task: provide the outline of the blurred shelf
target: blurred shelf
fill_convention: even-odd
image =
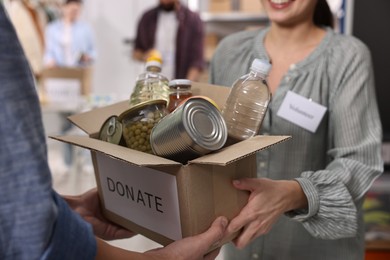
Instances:
[[[365,200],[363,205],[365,226],[366,230],[365,237],[366,260],[379,260],[390,259],[390,186],[390,174],[383,174],[376,179],[373,183],[366,195]]]
[[[365,260],[386,260],[390,259],[390,241],[372,241],[366,243],[365,258]]]
[[[249,29],[259,28],[263,27],[267,25],[269,21],[268,17],[263,13],[246,13],[238,11],[231,12],[223,12],[219,13],[203,12],[199,13],[205,25],[206,29],[206,33],[211,33],[217,35],[219,39],[221,39],[226,36],[232,33]]]
[[[80,112],[85,105],[86,103],[86,98],[81,98],[77,100],[73,100],[70,102],[40,102],[42,113],[75,113]]]
[[[389,254],[390,252],[390,240],[376,240],[372,241],[366,241],[366,250],[379,250],[388,251]]]
[[[236,11],[238,12],[215,13],[204,12],[200,13],[201,18],[204,22],[209,23],[216,22],[220,23],[221,22],[225,23],[228,22],[247,22],[264,23],[268,22],[268,17],[263,13],[246,13],[240,12]]]

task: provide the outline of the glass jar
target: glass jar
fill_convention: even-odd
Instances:
[[[181,102],[192,96],[191,83],[191,81],[186,79],[176,79],[169,82],[169,100],[168,107],[167,109],[169,113],[173,111],[178,107]]]
[[[120,115],[119,116],[119,120],[122,124],[122,133],[127,147],[133,149],[144,152],[149,153],[153,153],[150,144],[150,134],[153,128],[164,116],[168,114],[166,108],[166,100],[154,100],[141,103],[127,110]]]

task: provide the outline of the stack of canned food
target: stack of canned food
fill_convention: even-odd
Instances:
[[[115,144],[126,146],[129,148],[144,152],[153,154],[180,162],[184,164],[191,160],[209,153],[220,149],[224,146],[228,136],[226,124],[219,110],[212,100],[203,97],[193,96],[185,100],[169,114],[166,100],[151,100],[136,105],[128,109],[118,116],[112,116],[107,119],[102,126],[99,135],[100,139]]]

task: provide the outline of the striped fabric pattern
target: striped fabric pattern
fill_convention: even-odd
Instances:
[[[327,32],[325,37],[317,48],[301,62],[292,65],[282,80],[272,99],[260,133],[266,135],[291,135],[293,139],[258,153],[258,176],[274,179],[296,179],[301,185],[308,199],[309,207],[305,210],[291,212],[281,217],[269,234],[259,238],[244,250],[239,251],[230,246],[225,247],[225,259],[276,259],[280,260],[307,259],[355,259],[364,259],[364,228],[362,216],[362,203],[365,194],[374,180],[384,171],[381,153],[382,132],[375,95],[373,69],[369,50],[361,41],[353,37],[338,34],[326,27]],[[240,32],[226,37],[219,45],[210,65],[210,81],[214,84],[229,86],[240,76],[247,73],[254,58],[270,60],[263,45],[264,37],[269,28]],[[327,111],[316,132],[312,133],[276,115],[288,90],[292,91],[326,107]]]

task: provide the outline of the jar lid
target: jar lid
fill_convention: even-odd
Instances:
[[[191,87],[192,82],[190,81],[192,80],[184,79],[174,79],[169,82],[169,87],[170,87],[174,88],[178,86],[182,86]]]
[[[156,100],[151,100],[143,102],[140,103],[134,106],[123,112],[119,115],[119,121],[123,122],[122,121],[123,119],[134,113],[136,113],[141,110],[151,105],[163,105],[165,108],[167,104],[167,101],[163,99],[154,99]]]

